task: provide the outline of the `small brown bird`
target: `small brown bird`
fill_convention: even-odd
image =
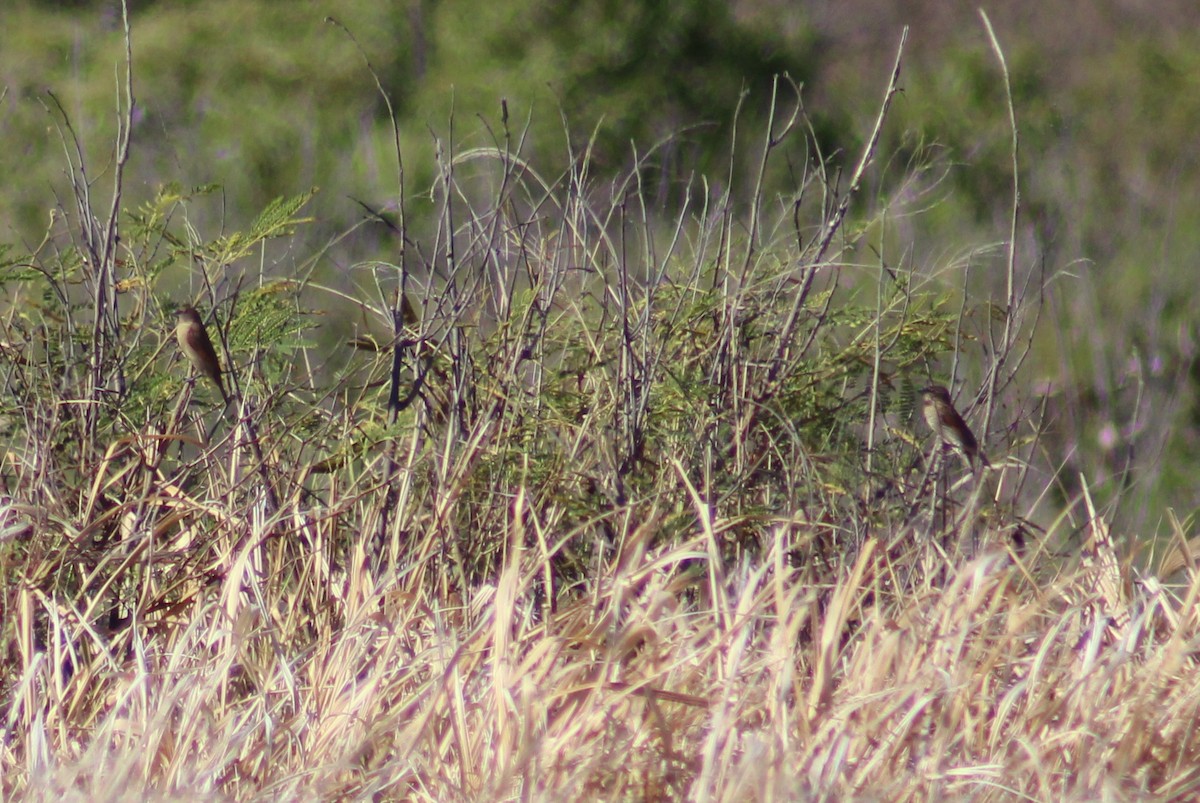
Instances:
[[[175,332],[180,347],[182,351],[198,372],[212,380],[218,388],[224,401],[228,403],[229,399],[221,378],[222,371],[217,355],[200,315],[193,307],[185,306],[175,311],[178,321]]]
[[[990,463],[979,447],[976,437],[953,405],[948,389],[940,385],[932,384],[922,389],[923,399],[923,415],[928,425],[942,443],[957,449],[963,453],[973,468],[977,462],[990,468]]]

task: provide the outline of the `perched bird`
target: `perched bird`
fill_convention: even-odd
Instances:
[[[181,350],[198,372],[211,379],[218,388],[224,401],[228,403],[229,399],[221,378],[222,371],[217,355],[200,315],[193,307],[185,306],[175,311],[178,321],[175,332]]]
[[[953,405],[948,389],[940,385],[932,384],[922,389],[923,399],[923,415],[928,425],[942,444],[950,446],[961,451],[973,468],[977,462],[990,468],[990,463],[979,447],[976,437]]]

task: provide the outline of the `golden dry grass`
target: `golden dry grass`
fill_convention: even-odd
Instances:
[[[534,583],[547,567],[524,543],[525,494],[518,492],[499,576],[453,599],[432,594],[418,571],[388,572],[375,585],[365,573],[331,569],[317,553],[302,548],[289,571],[306,579],[305,590],[283,588],[254,564],[277,565],[281,550],[254,544],[225,558],[225,578],[178,610],[148,617],[110,642],[41,596],[25,591],[13,616],[20,634],[46,616],[55,648],[13,656],[19,672],[5,713],[5,797],[117,800],[154,796],[199,798],[484,800],[647,799],[763,800],[812,799],[1187,799],[1200,789],[1196,720],[1200,682],[1193,657],[1198,631],[1194,605],[1200,578],[1183,590],[1184,600],[1120,576],[1127,600],[1103,599],[1097,565],[1045,575],[1049,558],[1034,551],[1025,560],[1000,547],[948,564],[913,530],[891,544],[867,540],[853,562],[818,573],[790,566],[786,548],[811,530],[803,524],[778,524],[760,562],[719,569],[704,531],[673,544],[652,546],[653,524],[631,532],[617,558],[552,613],[534,606]],[[939,569],[898,596],[894,587],[924,562]]]

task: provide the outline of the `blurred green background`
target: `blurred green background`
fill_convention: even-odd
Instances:
[[[728,169],[735,108],[744,89],[737,163],[750,165],[759,150],[773,76],[785,72],[800,85],[816,139],[834,166],[851,169],[877,112],[903,24],[912,27],[898,96],[864,198],[901,202],[890,233],[875,244],[891,264],[909,262],[957,287],[962,264],[972,262],[971,287],[993,293],[1001,280],[999,260],[982,249],[1007,238],[1011,199],[1010,133],[1000,72],[975,9],[941,2],[630,1],[314,0],[146,0],[132,4],[136,113],[125,206],[150,200],[163,184],[221,187],[188,208],[188,220],[205,238],[244,227],[273,199],[321,188],[307,211],[314,219],[277,258],[277,273],[308,259],[364,218],[356,198],[380,208],[395,207],[397,169],[388,115],[363,59],[367,56],[396,105],[414,230],[431,214],[437,147],[463,150],[504,141],[501,100],[507,101],[509,133],[543,175],[553,175],[592,142],[594,175],[623,169],[651,148],[649,197],[666,208],[678,203],[691,175],[704,172],[748,203],[753,171]],[[1117,0],[1080,4],[1019,0],[986,7],[1008,58],[1021,136],[1022,215],[1018,243],[1022,276],[1047,282],[1046,309],[1026,372],[1029,397],[1045,397],[1049,428],[1044,442],[1047,465],[1061,470],[1063,498],[1071,496],[1079,471],[1127,528],[1146,535],[1159,531],[1169,506],[1188,517],[1199,503],[1200,391],[1194,274],[1200,255],[1200,140],[1200,32],[1193,3],[1167,0],[1144,12]],[[49,209],[69,199],[66,161],[47,90],[60,100],[85,150],[91,176],[106,200],[123,52],[120,5],[112,0],[49,2],[8,0],[0,29],[0,241],[33,251],[46,232]],[[323,252],[317,276],[336,285],[360,259],[395,259],[394,237],[384,226],[360,227]],[[799,139],[767,176],[768,197],[787,197],[813,152]],[[333,16],[356,36],[361,51],[327,16]]]

